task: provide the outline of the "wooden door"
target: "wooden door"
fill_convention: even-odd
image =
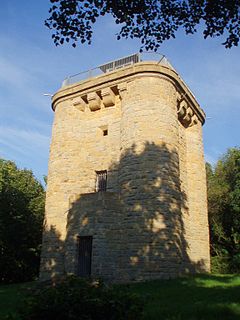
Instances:
[[[91,274],[91,266],[92,246],[92,236],[79,236],[78,239],[78,258],[77,275],[81,277],[89,277]]]

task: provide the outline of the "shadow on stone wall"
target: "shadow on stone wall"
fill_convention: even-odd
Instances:
[[[64,274],[64,241],[61,240],[60,233],[57,231],[55,226],[51,226],[48,229],[44,222],[44,231],[42,241],[42,247],[40,267],[40,273],[39,277],[40,281],[42,281],[61,278]]]
[[[179,173],[179,161],[177,152],[168,148],[164,143],[160,146],[145,141],[141,149],[134,144],[123,153],[119,162],[112,164],[108,171],[108,185],[112,184],[111,178],[116,180],[116,171],[118,175],[118,186],[115,186],[115,192],[103,192],[84,194],[76,196],[72,203],[67,216],[67,234],[64,244],[59,240],[59,236],[53,227],[44,237],[48,242],[51,237],[51,244],[45,251],[44,256],[48,258],[42,260],[42,270],[53,266],[55,276],[64,272],[68,274],[76,273],[77,259],[77,236],[93,236],[92,261],[92,274],[106,280],[127,281],[175,277],[185,273],[203,272],[205,268],[204,260],[200,260],[196,263],[192,262],[188,254],[188,243],[186,238],[185,219],[188,219],[186,194],[181,189]],[[181,212],[185,212],[184,219]]]

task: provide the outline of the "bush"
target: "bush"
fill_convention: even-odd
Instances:
[[[232,258],[228,256],[217,256],[211,257],[211,272],[217,274],[225,274],[236,273],[240,273],[240,254],[233,256],[233,258]]]
[[[240,271],[240,253],[236,254],[235,254],[232,260],[232,272],[234,273],[238,273],[239,275]]]
[[[211,273],[218,274],[226,274],[230,273],[230,259],[228,257],[224,256],[213,256],[215,257],[211,257]]]
[[[55,319],[62,320],[75,320],[79,319],[84,320],[125,320],[142,319],[143,309],[143,299],[134,294],[128,292],[127,289],[121,289],[117,287],[109,287],[100,282],[88,281],[74,277],[72,277],[54,286],[44,287],[35,292],[33,296],[28,298],[25,305],[20,313],[20,319],[25,320],[51,320]]]

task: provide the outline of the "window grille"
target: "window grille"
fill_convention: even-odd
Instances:
[[[107,170],[103,170],[101,171],[96,171],[96,192],[105,191],[106,191],[107,187]]]

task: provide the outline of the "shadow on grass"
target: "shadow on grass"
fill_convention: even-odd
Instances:
[[[199,275],[170,280],[161,280],[124,285],[119,285],[126,289],[145,297],[146,297],[146,304],[144,308],[144,319],[149,320],[235,320],[240,319],[240,275]],[[37,290],[40,284],[31,283],[3,286],[0,287],[0,319],[4,319],[7,314],[12,314],[14,320],[19,319],[17,309],[23,305],[23,301],[27,296],[31,295],[33,291]]]
[[[184,319],[199,320],[219,319],[230,320],[235,320],[240,319],[240,276],[235,275],[223,276],[218,275],[214,276],[200,275],[199,276],[183,278],[174,280],[164,281],[157,281],[132,285],[130,287],[132,291],[146,295],[147,303],[145,310],[145,319],[149,320],[153,319],[186,320]]]
[[[36,288],[38,284],[37,282],[25,282],[27,283],[22,283],[5,285],[1,285],[0,288],[0,319],[18,319],[18,309],[23,303],[25,299],[29,296],[30,292]],[[11,315],[12,318],[6,318],[7,315]]]

